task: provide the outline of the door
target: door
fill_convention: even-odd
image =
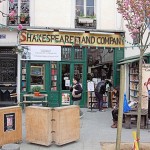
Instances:
[[[61,76],[60,81],[60,104],[63,105],[71,105],[73,103],[72,100],[72,95],[70,91],[70,88],[69,87],[73,85],[73,77],[76,76],[79,78],[80,78],[80,82],[83,88],[84,88],[83,91],[81,103],[81,105],[84,105],[85,94],[83,93],[86,93],[86,84],[84,84],[84,83],[86,79],[86,77],[84,78],[83,79],[83,74],[85,74],[84,67],[84,64],[82,63],[76,63],[72,62],[68,63],[69,62],[64,62],[60,64],[60,78]],[[84,75],[84,77],[85,76],[87,75]]]

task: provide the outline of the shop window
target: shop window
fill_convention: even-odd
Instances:
[[[14,83],[14,84],[16,83],[17,71],[17,57],[14,53],[13,55],[12,48],[10,47],[1,47],[0,50],[0,83],[4,84],[5,82],[5,84],[10,83]]]
[[[76,16],[79,16],[84,17],[82,16],[89,17],[94,17],[95,15],[95,0],[76,0]]]
[[[75,24],[75,28],[89,28],[96,29],[96,21],[95,6],[95,0],[76,0],[76,7],[75,11],[76,9],[75,15],[76,13]]]
[[[62,61],[63,60],[71,60],[71,52],[72,48],[70,47],[62,47],[61,54]]]
[[[43,64],[32,63],[30,67],[30,86],[31,84],[30,88],[32,89],[32,87],[37,86],[37,85],[41,87],[42,90],[45,90],[45,65]]]
[[[74,59],[82,60],[83,56],[83,53],[82,48],[75,48],[75,51],[74,54],[75,52]]]
[[[19,24],[28,25],[29,25],[30,21],[29,23],[30,16],[29,18],[29,8],[30,0],[14,0],[14,2],[13,3],[9,2],[9,12],[10,14],[13,10],[14,12],[15,13],[13,17],[8,17],[8,21],[7,24],[10,25],[14,26]]]

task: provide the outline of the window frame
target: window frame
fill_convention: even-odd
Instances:
[[[83,0],[83,10],[83,15],[79,14],[81,15],[77,15],[77,12],[75,13],[76,17],[94,17],[95,19],[96,15],[96,0],[92,0],[94,1],[94,5],[92,6],[87,6],[87,0]],[[90,8],[90,7],[94,7],[94,15],[87,15],[87,7]],[[76,0],[75,7],[76,12],[77,11],[76,7],[77,9],[77,6],[82,6],[82,5],[77,5],[77,0]]]

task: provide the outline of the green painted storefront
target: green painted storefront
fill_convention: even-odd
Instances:
[[[48,94],[48,106],[50,107],[54,107],[73,104],[72,103],[71,93],[69,89],[69,88],[70,87],[65,85],[68,84],[72,85],[72,82],[74,75],[79,75],[83,89],[83,94],[80,106],[83,107],[87,107],[87,78],[88,68],[87,59],[88,51],[89,47],[85,46],[71,46],[61,45],[61,59],[60,61],[56,61],[24,60],[20,60],[21,64],[20,85],[20,101],[23,101],[23,95],[26,93],[32,93],[32,86],[37,84],[38,83],[43,86],[42,87],[41,93],[45,93]],[[114,86],[115,86],[119,85],[120,77],[120,68],[118,68],[117,63],[120,60],[124,58],[124,49],[116,46],[117,47],[113,47],[113,58],[114,58],[112,63],[113,69],[113,80]],[[36,70],[41,71],[38,75],[33,72]],[[23,45],[26,44],[26,45],[29,43],[23,43]],[[109,46],[112,48],[112,45]],[[23,69],[25,69],[24,73]],[[65,79],[65,84],[64,82]]]

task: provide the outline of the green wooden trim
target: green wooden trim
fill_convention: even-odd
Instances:
[[[116,48],[114,49],[113,58],[114,58],[113,61],[113,86],[115,87],[116,86],[120,86],[120,65],[117,65],[118,61],[124,58],[124,49],[122,48],[118,49],[120,48]]]

